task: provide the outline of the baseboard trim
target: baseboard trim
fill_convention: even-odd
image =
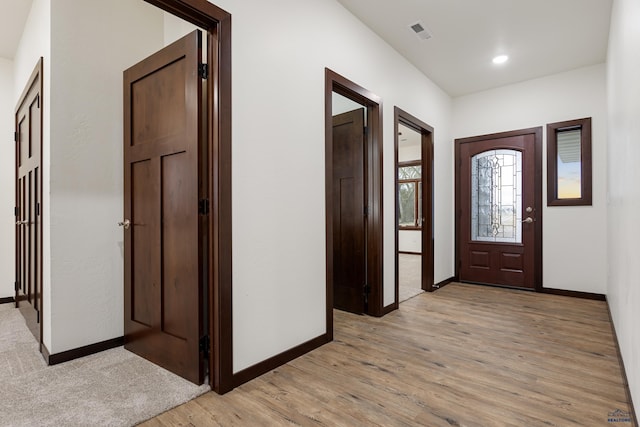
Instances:
[[[455,281],[457,279],[453,276],[451,277],[446,279],[433,285],[433,290],[436,290],[441,288]]]
[[[421,252],[407,251],[398,251],[399,254],[403,254],[416,255],[422,255],[422,253]]]
[[[13,303],[15,302],[15,299],[12,297],[2,297],[4,298],[0,298],[0,304]]]
[[[602,301],[606,301],[606,296],[603,294],[585,292],[568,290],[549,288],[541,288],[540,293],[572,297],[577,298],[595,300]]]
[[[628,382],[626,371],[619,344],[616,331],[608,301],[607,302],[605,298],[609,318],[613,335],[615,345],[619,363],[621,368],[621,373],[627,400],[628,400],[631,411],[630,415],[631,417],[631,423],[633,427],[638,427],[638,422]]]
[[[295,359],[329,342],[328,334],[324,334],[274,356],[238,372],[233,375],[233,388],[237,387]]]
[[[77,348],[54,354],[51,354],[44,344],[41,345],[41,351],[48,365],[55,365],[90,355],[124,345],[124,337],[118,337],[112,339],[100,342]]]

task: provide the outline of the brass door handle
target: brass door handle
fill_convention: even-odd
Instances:
[[[125,219],[122,221],[117,223],[119,227],[120,226],[123,227],[125,230],[129,228],[131,224],[130,220],[129,219]]]

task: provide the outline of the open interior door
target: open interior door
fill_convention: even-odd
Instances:
[[[203,177],[207,159],[203,123],[201,64],[201,32],[197,30],[124,71],[124,208],[125,276],[125,348],[197,384],[204,381],[204,353],[199,346],[206,333],[203,319],[204,285],[203,252],[206,242],[203,216],[208,213],[203,207],[206,190]]]

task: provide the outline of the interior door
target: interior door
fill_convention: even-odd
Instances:
[[[15,296],[16,304],[26,321],[28,327],[39,343],[41,339],[42,281],[42,221],[42,176],[42,95],[42,59],[33,72],[18,104],[15,117],[16,167],[16,211],[16,273]]]
[[[365,167],[364,108],[333,116],[333,225],[333,240],[334,244],[333,261],[334,307],[343,310],[355,313],[365,312],[366,276],[366,219],[365,212],[366,200]]]
[[[124,72],[124,178],[125,278],[125,348],[195,383],[201,384],[204,379],[204,355],[198,346],[204,336],[203,307],[204,276],[203,272],[204,222],[201,215],[206,214],[204,179],[205,146],[204,142],[200,67],[201,59],[201,33],[197,30],[133,66]]]
[[[539,222],[540,200],[537,168],[536,133],[525,133],[519,135],[493,136],[458,141],[459,170],[458,201],[458,238],[459,280],[468,282],[536,289],[536,257],[539,249]]]

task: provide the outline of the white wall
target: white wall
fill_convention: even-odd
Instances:
[[[164,46],[163,13],[143,1],[113,0],[106,2],[99,0],[57,0],[51,11],[52,58],[51,115],[51,317],[52,341],[48,347],[51,354],[121,336],[123,332],[123,232],[116,224],[123,216],[123,154],[122,71]]]
[[[608,53],[607,80],[609,124],[608,181],[609,206],[608,273],[608,298],[633,400],[637,409],[640,402],[640,300],[640,287],[637,282],[640,275],[640,248],[637,242],[640,231],[638,216],[640,209],[640,170],[640,91],[640,33],[638,25],[640,21],[640,3],[635,0],[615,0],[613,5]]]
[[[42,176],[43,180],[42,194],[43,198],[42,224],[43,238],[43,342],[50,349],[51,337],[51,324],[50,319],[51,311],[50,274],[50,235],[49,231],[50,217],[50,188],[49,184],[50,170],[50,91],[51,87],[50,22],[51,5],[49,0],[33,0],[31,10],[26,22],[21,39],[14,58],[14,82],[13,105],[16,105],[40,57],[44,57],[43,70],[43,141]],[[14,206],[15,202],[6,208],[10,209]]]
[[[539,126],[543,126],[543,287],[606,294],[607,226],[606,187],[607,131],[605,65],[602,64],[457,98],[453,102],[453,137],[458,138]],[[546,207],[546,124],[592,116],[593,206],[583,207]]]
[[[0,208],[0,298],[13,297],[15,276],[14,254],[15,230],[14,225],[15,219],[12,208],[15,204],[14,182],[15,178],[15,145],[11,143],[13,139],[14,125],[14,93],[13,60],[0,57]]]
[[[164,44],[166,46],[181,38],[199,28],[198,27],[171,14],[163,11],[163,22]],[[203,43],[206,43],[206,32],[203,30]],[[206,50],[203,44],[203,55],[206,55]]]
[[[398,251],[405,252],[422,253],[421,230],[399,230],[398,235]]]
[[[383,102],[384,125],[384,303],[391,304],[394,298],[394,171],[393,106],[397,105],[436,128],[436,281],[452,276],[452,153],[449,140],[450,98],[335,1],[262,0],[212,0],[233,15],[233,313],[234,370],[238,371],[324,333],[325,329],[325,242],[324,67],[329,68],[380,96]]]

